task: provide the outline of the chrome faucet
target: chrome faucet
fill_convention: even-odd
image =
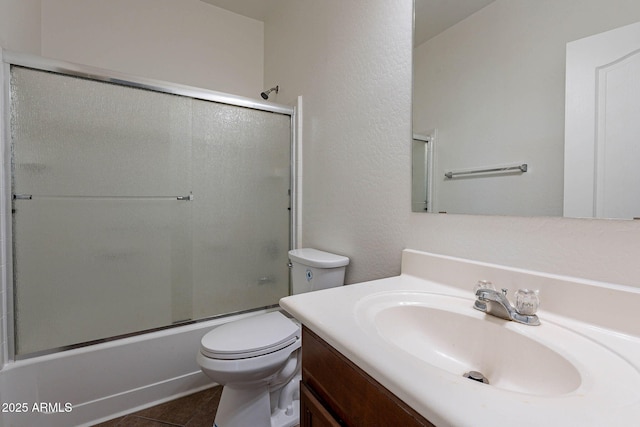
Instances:
[[[474,308],[500,318],[517,322],[529,325],[541,325],[537,315],[533,313],[529,314],[524,314],[518,311],[509,301],[507,297],[507,289],[502,289],[501,292],[494,289],[486,288],[481,288],[476,290],[476,300],[474,304]]]

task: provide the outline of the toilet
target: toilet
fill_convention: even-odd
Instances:
[[[224,386],[213,427],[291,427],[299,424],[299,397],[301,330],[299,323],[277,310],[224,324],[207,333],[202,339],[197,361],[203,372],[213,380]],[[347,257],[309,248],[289,250],[291,271],[292,293],[297,294],[344,285],[345,269],[349,262]]]

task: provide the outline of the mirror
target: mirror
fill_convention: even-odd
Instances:
[[[570,101],[566,96],[567,44],[640,21],[640,3],[623,0],[415,0],[413,127],[414,135],[433,136],[423,150],[412,147],[415,157],[429,153],[431,157],[414,158],[413,211],[492,215],[541,216],[594,216],[621,218],[640,217],[640,213],[602,214],[590,204],[588,212],[569,209],[564,206],[575,192],[597,193],[593,186],[595,171],[586,179],[589,189],[575,188],[575,182],[586,180],[563,175],[576,168],[569,144],[565,155],[565,102],[567,98],[567,117],[587,104],[584,100]],[[618,179],[614,185],[616,193],[626,198],[640,182]],[[579,141],[578,151],[593,153],[594,147]],[[420,172],[417,165],[432,166],[427,173]],[[593,156],[587,158],[587,168],[593,169]]]

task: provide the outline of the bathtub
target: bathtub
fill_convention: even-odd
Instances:
[[[196,360],[202,336],[214,327],[233,320],[264,313],[269,310],[259,310],[251,312],[169,329],[5,364],[0,374],[0,425],[8,427],[54,427],[89,426],[195,392],[216,385],[201,372]]]

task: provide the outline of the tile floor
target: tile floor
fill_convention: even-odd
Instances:
[[[124,416],[92,426],[95,427],[212,427],[222,391],[222,386],[216,386],[196,393]]]
[[[178,427],[212,427],[222,390],[222,386],[217,386],[146,409],[93,426],[96,427],[165,427],[169,426]]]

